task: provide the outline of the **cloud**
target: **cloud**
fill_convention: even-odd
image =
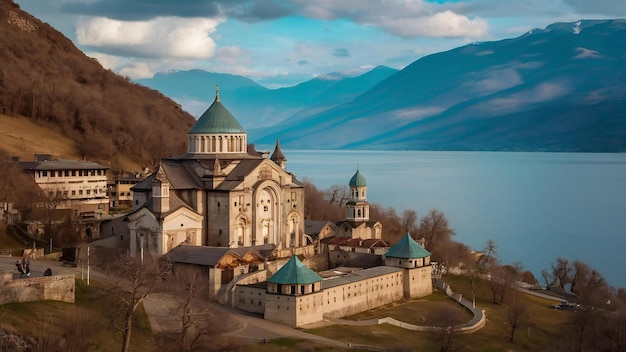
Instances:
[[[328,20],[347,19],[357,23],[378,27],[388,33],[406,38],[421,37],[453,37],[472,38],[486,36],[488,28],[487,22],[479,17],[472,19],[467,16],[452,11],[454,5],[429,3],[421,0],[410,1],[400,0],[384,0],[370,1],[350,0],[342,1],[322,0],[313,2],[304,0],[296,0],[302,7],[301,11],[304,16],[312,18]]]
[[[143,21],[152,19],[158,17],[172,16],[177,17],[219,17],[223,15],[223,8],[219,1],[193,0],[185,0],[184,2],[168,1],[142,0],[97,0],[95,1],[85,2],[75,1],[62,4],[61,10],[65,12],[100,17],[105,17],[118,20],[127,21]]]
[[[332,54],[335,57],[350,57],[350,52],[345,48],[335,48],[337,49],[333,49]]]
[[[102,17],[84,18],[79,21],[76,32],[78,43],[95,48],[102,52],[113,54],[121,54],[136,57],[153,58],[157,57],[184,58],[208,58],[214,55],[216,44],[209,35],[214,32],[220,20],[197,18],[191,18],[187,19],[171,17],[159,17],[146,21],[124,21],[114,20]]]
[[[515,69],[509,68],[507,69],[491,70],[485,73],[485,75],[479,80],[472,84],[475,89],[477,94],[482,95],[490,94],[509,88],[516,86],[523,83],[521,75]]]
[[[579,53],[573,58],[577,59],[594,58],[600,58],[603,56],[597,51],[580,47],[577,47],[576,50]]]
[[[498,114],[504,114],[522,109],[523,107],[527,110],[532,108],[532,104],[542,103],[562,97],[571,92],[572,88],[565,82],[543,82],[529,89],[514,93],[507,96],[492,99],[475,105],[471,108],[480,113],[477,115],[492,116]]]
[[[100,63],[100,65],[107,69],[114,70],[123,63],[123,59],[117,56],[104,54],[102,53],[94,52],[92,53],[86,53],[86,55],[95,59]]]
[[[307,65],[311,63],[306,60],[301,60],[296,63],[300,66],[305,65]]]
[[[154,75],[154,73],[146,62],[135,62],[128,65],[121,69],[119,73],[124,76],[129,77],[133,79],[152,78]]]
[[[458,8],[463,11],[464,7],[453,3],[432,3],[421,0],[346,0],[342,1],[326,0],[292,0],[288,1],[270,0],[243,0],[239,1],[223,0],[187,0],[183,2],[144,0],[97,0],[89,3],[73,2],[64,4],[61,10],[79,14],[108,18],[121,21],[147,21],[161,17],[200,18],[232,18],[243,22],[252,23],[290,17],[302,17],[330,21],[339,19],[380,28],[388,33],[408,38],[421,36],[440,37],[483,37],[487,30],[487,22],[478,17],[474,18],[458,13]]]
[[[570,6],[576,12],[580,13],[612,16],[613,18],[626,15],[626,2],[619,0],[562,0],[565,4]]]
[[[426,37],[447,37],[478,38],[483,37],[488,34],[488,23],[481,18],[469,19],[468,17],[460,15],[448,10],[443,12],[437,13],[431,16],[427,16],[419,18],[412,18],[390,19],[389,21],[380,23],[382,28],[389,32],[406,38],[423,36]]]
[[[244,55],[244,51],[241,47],[237,46],[230,46],[226,47],[219,48],[216,52],[215,57],[220,62],[232,65],[238,63],[242,59]]]

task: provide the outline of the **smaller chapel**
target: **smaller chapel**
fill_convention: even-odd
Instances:
[[[382,223],[375,221],[370,221],[370,213],[369,204],[367,200],[367,183],[365,178],[358,169],[349,182],[349,186],[350,192],[348,201],[346,204],[346,218],[336,224],[337,228],[336,232],[338,237],[356,238],[365,239],[381,239],[382,235]]]

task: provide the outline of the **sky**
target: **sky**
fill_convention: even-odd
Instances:
[[[572,22],[582,19],[626,18],[626,1],[622,0],[308,0],[14,0],[24,10],[59,30],[89,56],[97,59],[104,67],[132,79],[150,78],[157,72],[196,69],[245,76],[269,88],[292,86],[316,77],[333,77],[332,73],[354,76],[366,72],[379,65],[400,69],[426,55],[451,49],[470,43],[516,37],[533,28],[544,28],[553,22]]]

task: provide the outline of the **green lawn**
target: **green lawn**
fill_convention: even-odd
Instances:
[[[69,342],[82,344],[75,350],[86,351],[121,351],[122,335],[114,327],[110,318],[111,314],[111,303],[101,296],[97,288],[98,283],[92,279],[88,287],[83,280],[76,280],[76,303],[72,304],[54,301],[42,301],[23,303],[13,303],[0,306],[0,321],[4,325],[12,326],[23,335],[31,337],[44,344],[53,339],[66,337]],[[131,351],[160,351],[153,337],[149,322],[142,306],[135,315],[131,343]]]
[[[505,304],[501,305],[493,304],[488,282],[481,281],[478,285],[476,301],[478,306],[486,311],[487,325],[477,332],[469,334],[458,334],[454,336],[453,349],[459,351],[550,351],[556,342],[562,339],[564,327],[568,320],[568,313],[550,309],[551,301],[511,290],[505,295]],[[376,326],[356,326],[337,325],[311,330],[309,332],[330,338],[355,344],[365,344],[402,350],[439,351],[441,335],[434,333],[416,332],[384,324]],[[440,292],[421,299],[400,301],[380,308],[353,316],[347,319],[360,320],[390,316],[406,322],[418,325],[422,322],[426,325],[435,312],[443,306],[453,305],[462,310],[463,308]],[[509,315],[511,303],[519,301],[524,302],[529,313],[523,316],[522,325],[517,328],[513,342],[509,341],[511,330]],[[469,279],[461,276],[448,276],[443,279],[451,285],[452,289],[466,297],[471,297],[471,285]]]

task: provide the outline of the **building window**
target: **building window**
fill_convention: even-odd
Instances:
[[[75,196],[76,195],[76,191],[74,190],[72,190],[71,193],[72,196]]]
[[[72,176],[76,176],[76,170],[72,170]]]
[[[83,195],[83,190],[79,190],[79,195]]]

